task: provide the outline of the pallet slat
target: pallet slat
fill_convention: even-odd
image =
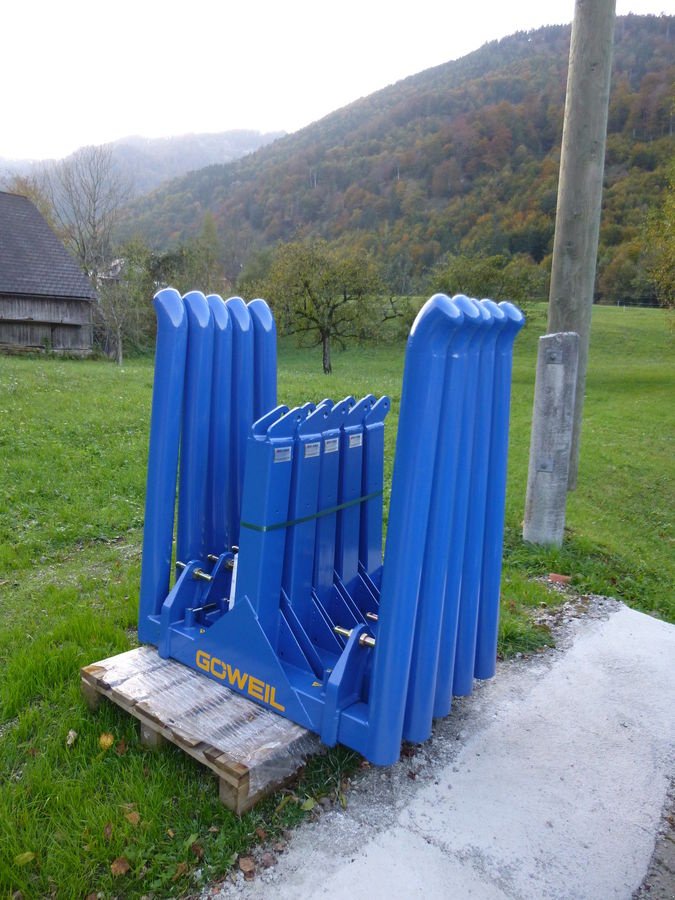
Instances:
[[[81,686],[86,702],[94,709],[104,696],[140,721],[142,743],[158,748],[166,738],[212,771],[219,777],[219,792],[221,801],[239,815],[250,809],[258,800],[292,778],[311,755],[321,752],[322,746],[317,736],[172,660],[160,658],[155,648],[140,647],[95,663],[81,669]]]

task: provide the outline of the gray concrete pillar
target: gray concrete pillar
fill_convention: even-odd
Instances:
[[[539,341],[523,535],[525,542],[548,545],[560,546],[563,540],[570,459],[572,444],[579,349],[579,336],[575,331],[544,335]]]

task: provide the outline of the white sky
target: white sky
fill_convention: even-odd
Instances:
[[[489,40],[546,24],[569,23],[573,17],[575,0],[482,0],[454,3],[449,0],[417,0],[399,5],[393,0],[341,0],[340,4],[306,0],[187,0],[174,4],[155,0],[7,0],[0,12],[1,51],[0,56],[0,158],[33,158],[62,157],[82,145],[103,143],[134,134],[153,137],[244,128],[293,131],[381,87],[440,63],[463,56]],[[668,0],[617,0],[617,14],[670,12]]]

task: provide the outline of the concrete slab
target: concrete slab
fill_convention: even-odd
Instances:
[[[610,601],[571,625],[558,651],[501,666],[496,679],[478,687],[472,696],[459,701],[450,717],[438,725],[431,741],[389,770],[369,769],[352,785],[347,811],[336,808],[294,833],[277,866],[252,882],[223,885],[209,896],[344,898],[369,900],[407,898],[552,898],[630,898],[647,873],[675,761],[675,627]]]

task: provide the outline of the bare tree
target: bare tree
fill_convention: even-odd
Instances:
[[[95,284],[101,274],[105,273],[113,257],[113,236],[122,207],[130,195],[130,186],[122,176],[115,165],[111,145],[84,147],[45,171],[45,186],[53,207],[55,220],[62,238]]]

